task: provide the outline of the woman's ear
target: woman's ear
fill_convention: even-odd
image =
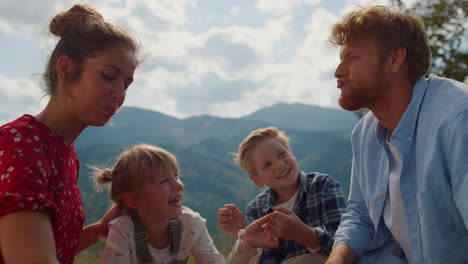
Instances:
[[[131,193],[125,193],[124,195],[123,193],[122,199],[123,203],[129,208],[135,210],[137,209],[138,205],[138,200],[135,194]]]
[[[57,59],[56,66],[57,76],[58,80],[63,81],[69,81],[72,77],[74,75],[75,69],[76,66],[74,61],[70,59],[67,55],[62,55]]]

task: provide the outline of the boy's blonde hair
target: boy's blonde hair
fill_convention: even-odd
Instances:
[[[289,139],[286,135],[284,131],[280,131],[277,127],[269,127],[265,128],[262,128],[252,131],[243,141],[239,146],[239,150],[237,154],[235,154],[235,162],[239,164],[240,167],[250,175],[255,175],[256,173],[254,166],[252,163],[251,157],[248,153],[252,150],[261,142],[266,139],[272,138],[277,140],[287,149],[292,153],[292,150],[289,144]]]
[[[125,193],[135,193],[140,206],[144,206],[146,202],[142,199],[144,192],[144,186],[148,181],[152,181],[158,173],[168,170],[175,171],[178,175],[180,172],[179,166],[175,156],[162,148],[146,144],[139,144],[131,147],[120,154],[113,168],[105,168],[91,167],[94,171],[94,179],[96,187],[100,190],[107,183],[111,182],[110,192],[109,190],[110,197],[121,209],[128,210],[128,206],[124,203],[122,198]]]
[[[384,53],[396,48],[406,48],[407,53],[406,58],[408,65],[408,78],[413,83],[426,74],[430,66],[431,60],[431,54],[429,42],[424,26],[423,21],[418,17],[405,11],[392,10],[383,6],[370,6],[368,7],[361,7],[345,15],[341,22],[332,26],[329,41],[333,44],[343,46],[347,45],[354,39],[362,38],[368,36],[377,40],[382,45]]]

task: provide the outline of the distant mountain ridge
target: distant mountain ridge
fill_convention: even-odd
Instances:
[[[273,106],[261,109],[247,116],[243,117],[243,119],[262,121],[262,122],[274,124],[289,130],[308,131],[346,131],[350,131],[356,124],[358,120],[353,113],[342,110],[321,107],[295,103],[297,104],[277,104]]]
[[[221,118],[207,115],[182,119],[174,118],[156,111],[149,110],[132,107],[123,107],[106,126],[100,128],[90,127],[83,132],[81,136],[77,139],[76,144],[84,147],[99,143],[107,143],[116,142],[117,138],[121,141],[134,144],[141,141],[158,143],[162,141],[176,143],[180,146],[187,146],[211,137],[220,139],[235,138],[239,134],[244,136],[254,129],[274,125],[284,130],[307,131],[351,131],[358,120],[352,113],[346,111],[301,104],[279,104],[256,111],[249,115],[237,119],[233,118]]]

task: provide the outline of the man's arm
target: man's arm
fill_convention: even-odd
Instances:
[[[355,159],[353,157],[352,167],[352,171],[350,189],[350,194],[346,211],[342,216],[340,225],[334,236],[334,248],[339,244],[344,244],[353,250],[358,257],[364,253],[368,248],[374,236],[375,232],[373,223],[369,215],[368,209],[366,205],[363,193],[357,177],[358,176]],[[334,250],[333,248],[332,255]]]
[[[450,122],[445,130],[446,132],[443,138],[446,140],[445,152],[450,153],[446,160],[449,162],[449,167],[453,196],[455,203],[460,214],[463,219],[466,229],[468,229],[468,193],[465,191],[468,190],[468,114],[468,110],[465,110],[456,117],[454,122]]]
[[[326,263],[327,264],[351,264],[355,262],[358,258],[357,254],[349,247],[344,244],[337,244],[333,249]]]

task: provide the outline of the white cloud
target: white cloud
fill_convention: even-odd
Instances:
[[[287,14],[291,13],[294,9],[303,5],[315,5],[321,2],[321,0],[257,0],[257,2],[256,6],[261,12],[266,13],[277,15]]]
[[[240,9],[238,5],[233,5],[235,6],[232,6],[229,12],[229,15],[233,16],[237,15],[240,11]]]
[[[337,0],[332,3],[318,0],[274,0],[238,1],[234,4],[219,2],[209,11],[205,3],[192,0],[134,0],[130,1],[110,0],[84,0],[80,3],[90,3],[109,21],[122,26],[141,40],[141,55],[146,62],[137,69],[134,83],[130,88],[125,105],[134,106],[160,111],[173,116],[182,117],[205,114],[228,117],[238,117],[272,104],[284,102],[289,103],[299,102],[337,108],[338,91],[333,73],[338,61],[338,48],[330,46],[327,41],[330,25],[337,21],[340,12],[370,1],[362,0]],[[52,38],[44,38],[45,32],[44,27],[53,15],[72,6],[72,1],[49,0],[45,9],[43,2],[32,0],[23,1],[21,6],[12,0],[0,0],[0,38],[27,38],[36,41],[38,48],[45,49],[43,57],[47,57],[56,40]],[[0,60],[0,94],[4,95],[0,102],[17,111],[1,110],[10,116],[16,116],[26,110],[37,112],[40,108],[38,87],[33,82],[25,77],[16,79],[1,72],[2,65]],[[333,5],[345,8],[332,14],[324,7]],[[21,72],[14,76],[30,76],[32,72]],[[11,50],[19,56],[25,56],[21,50]],[[380,3],[391,0],[373,1]],[[21,61],[29,61],[26,56]]]
[[[332,74],[338,62],[338,50],[327,43],[329,26],[336,20],[336,17],[323,9],[319,9],[312,13],[310,22],[305,27],[305,31],[306,35],[301,43],[296,47],[288,47],[294,50],[293,54],[289,60],[281,63],[262,64],[255,73],[255,79],[263,84],[263,87],[257,91],[250,91],[246,97],[251,98],[258,98],[257,105],[266,106],[280,102],[298,102],[323,106],[333,107],[337,107],[336,99],[338,95],[338,91],[336,88],[336,83]]]
[[[216,27],[209,30],[207,34],[207,37],[218,34],[225,36],[228,39],[233,42],[244,43],[256,51],[256,53],[262,57],[274,56],[273,52],[276,44],[287,37],[289,33],[289,24],[292,18],[291,16],[285,16],[283,17],[267,20],[266,20],[263,27],[251,27],[231,26],[223,28]]]
[[[10,78],[7,76],[0,74],[0,105],[2,106],[2,110],[0,113],[0,124],[2,124],[15,119],[25,113],[34,115],[40,112],[40,110],[44,107],[47,100],[45,98],[41,101],[41,94],[42,92],[37,82],[24,78]]]

